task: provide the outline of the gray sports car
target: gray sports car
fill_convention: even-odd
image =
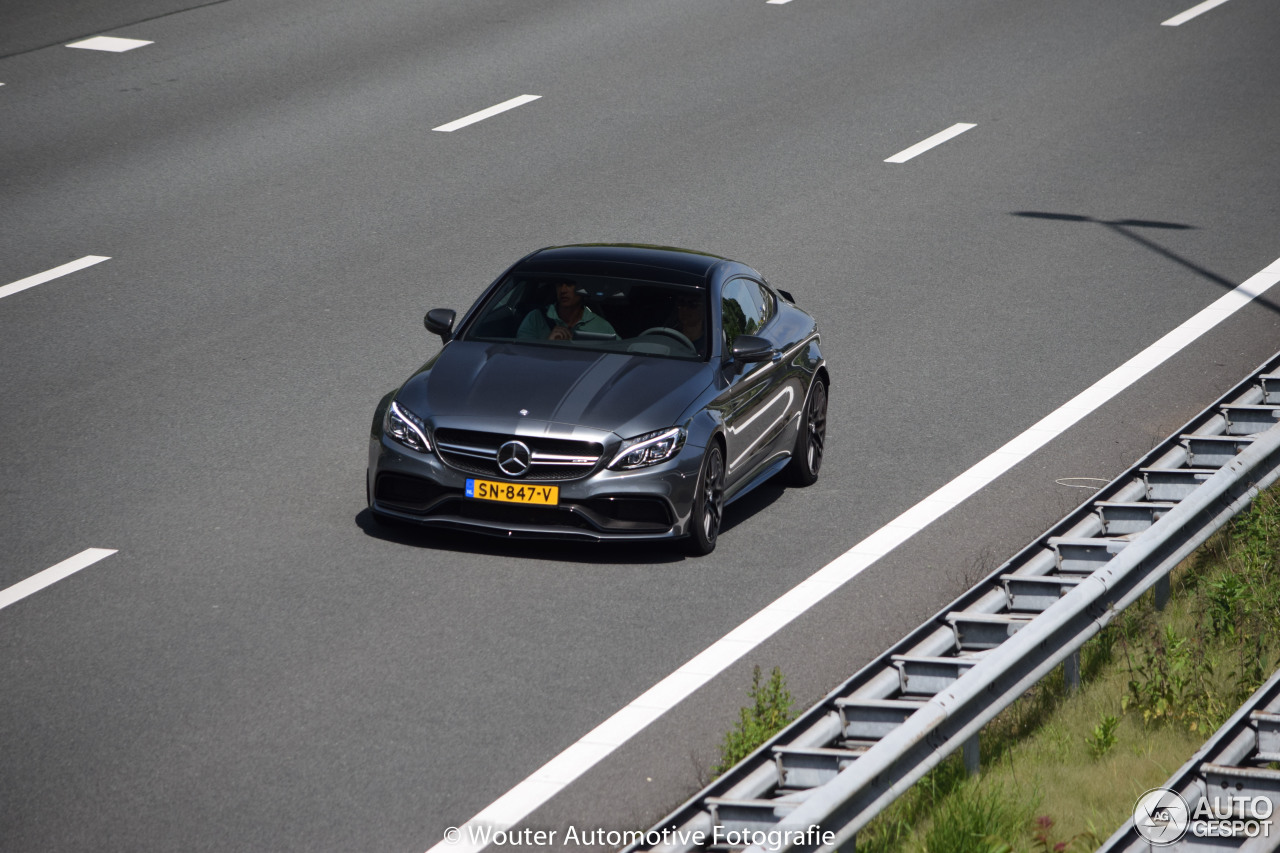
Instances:
[[[692,553],[706,554],[715,547],[725,506],[783,470],[792,484],[809,485],[818,478],[824,451],[829,380],[815,320],[746,265],[709,254],[679,249],[629,245],[578,245],[546,248],[524,257],[496,279],[455,326],[455,311],[435,308],[426,315],[426,328],[441,337],[443,348],[377,407],[372,426],[367,481],[369,508],[378,521],[460,529],[508,537],[549,537],[594,540],[685,539]]]

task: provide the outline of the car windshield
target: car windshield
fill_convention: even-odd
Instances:
[[[521,343],[684,359],[705,359],[707,351],[707,291],[704,287],[609,276],[516,271],[500,283],[461,336],[466,340]]]

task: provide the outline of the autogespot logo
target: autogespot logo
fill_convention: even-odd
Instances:
[[[1134,826],[1140,836],[1154,846],[1165,846],[1175,843],[1188,834],[1198,839],[1239,839],[1270,838],[1275,806],[1268,795],[1237,792],[1224,786],[1219,790],[1215,785],[1208,793],[1198,798],[1194,809],[1175,791],[1164,788],[1151,789],[1142,795],[1135,806],[1133,818]]]
[[[1135,829],[1142,838],[1154,845],[1161,846],[1175,843],[1185,835],[1190,821],[1190,809],[1184,799],[1176,792],[1163,788],[1156,788],[1148,791],[1139,798],[1134,810],[1133,819]]]

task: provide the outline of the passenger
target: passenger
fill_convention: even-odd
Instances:
[[[584,291],[579,290],[571,279],[560,279],[555,281],[556,300],[544,309],[535,309],[527,314],[521,323],[517,332],[517,339],[571,340],[578,331],[616,336],[616,332],[609,322],[589,309],[583,302]]]

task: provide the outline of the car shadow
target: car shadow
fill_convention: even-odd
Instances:
[[[782,481],[782,475],[773,477],[755,488],[747,494],[736,500],[725,509],[721,530],[722,535],[731,531],[740,524],[751,518],[774,503],[787,491]]]
[[[355,524],[369,537],[409,547],[478,555],[586,564],[670,564],[698,558],[689,555],[679,540],[628,542],[597,542],[547,539],[510,539],[468,532],[415,526],[411,523],[396,527],[378,522],[366,506],[354,517]],[[725,509],[721,532],[722,537],[773,503],[785,492],[785,487],[776,478],[763,484]]]

